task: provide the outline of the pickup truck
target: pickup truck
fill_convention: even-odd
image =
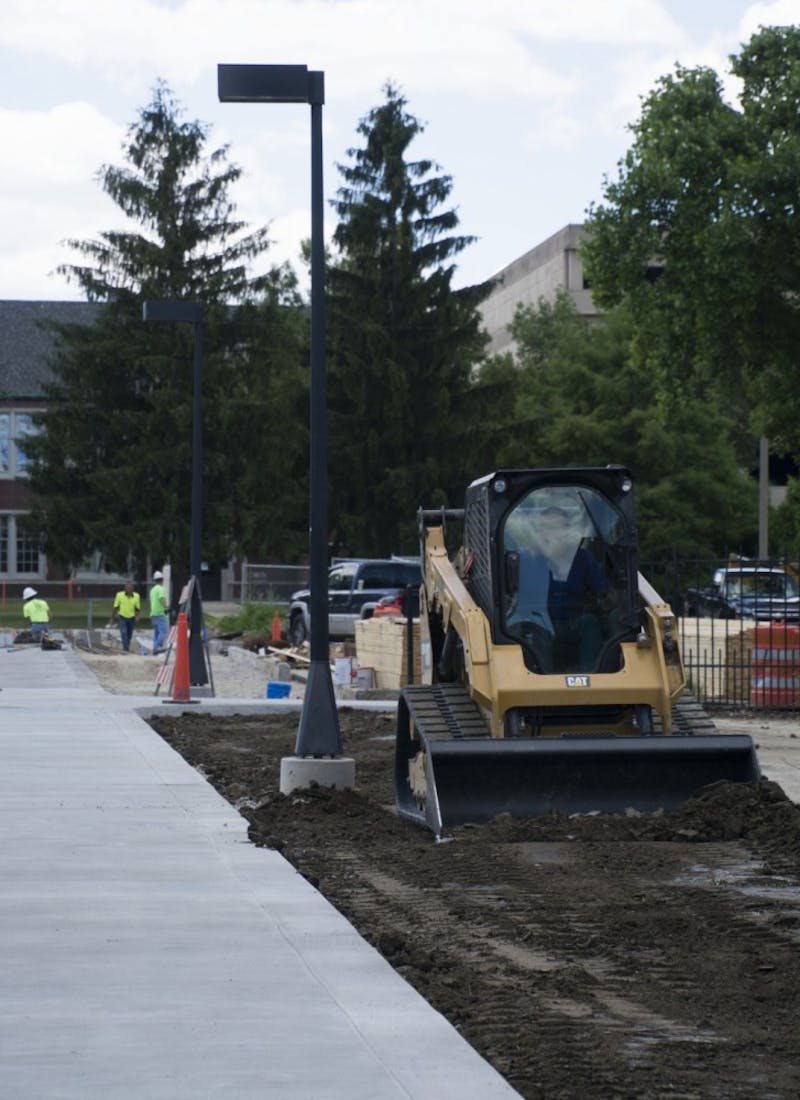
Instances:
[[[421,566],[418,559],[398,558],[385,559],[350,559],[333,564],[328,571],[329,637],[337,639],[354,637],[356,621],[369,618],[381,600],[402,593],[410,586],[418,590],[422,583]],[[310,636],[310,590],[304,589],[292,594],[288,615],[288,635],[292,645],[299,646]]]
[[[795,575],[780,566],[737,563],[714,571],[712,585],[704,588],[687,588],[684,600],[685,613],[690,616],[765,621],[779,620],[793,622],[800,621],[800,591]]]

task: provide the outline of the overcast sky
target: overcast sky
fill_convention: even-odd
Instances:
[[[79,299],[80,290],[53,273],[58,264],[77,259],[62,243],[68,238],[87,239],[124,224],[95,179],[101,164],[124,164],[120,143],[162,77],[184,105],[187,117],[210,124],[210,149],[226,143],[246,174],[233,193],[239,215],[252,225],[271,224],[271,260],[297,262],[300,240],[309,236],[310,116],[308,106],[219,104],[215,70],[218,63],[300,63],[325,72],[324,143],[325,192],[330,199],[342,181],[335,167],[360,140],[355,127],[381,101],[387,80],[399,86],[426,132],[411,146],[411,156],[433,158],[455,181],[450,203],[458,208],[462,232],[479,238],[459,258],[457,286],[485,279],[570,222],[580,222],[631,141],[626,127],[637,118],[641,99],[673,65],[708,65],[726,75],[728,57],[762,25],[800,24],[800,0],[559,0],[240,0],[4,0],[0,22],[0,299]],[[326,234],[334,228],[335,213],[326,207]]]

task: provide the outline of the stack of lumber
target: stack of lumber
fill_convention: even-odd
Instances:
[[[310,652],[307,643],[304,643],[302,647],[277,647],[269,644],[266,648],[267,652],[284,660],[302,667],[310,665]]]
[[[720,620],[688,617],[681,620],[681,648],[685,671],[690,690],[701,699],[724,701],[748,700],[749,696],[750,656],[753,643],[754,622],[739,620]]]
[[[727,639],[726,658],[726,699],[740,701],[746,701],[750,699],[751,658],[754,642],[754,628],[750,627],[732,635]]]
[[[359,667],[373,669],[374,687],[379,689],[396,690],[408,683],[407,668],[407,646],[408,626],[406,618],[382,616],[356,622],[356,654]],[[414,660],[413,683],[421,683],[419,648],[419,620],[413,620],[413,646]]]

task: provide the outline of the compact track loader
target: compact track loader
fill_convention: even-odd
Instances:
[[[420,599],[421,685],[404,688],[399,701],[395,761],[395,800],[400,814],[439,833],[447,826],[488,820],[503,812],[521,818],[551,812],[622,812],[630,806],[645,812],[680,805],[699,787],[718,780],[756,782],[758,764],[751,737],[719,734],[701,708],[683,696],[685,685],[676,617],[639,571],[631,476],[624,467],[502,470],[476,480],[468,487],[464,508],[419,512],[423,578]],[[444,541],[447,525],[463,525],[462,545],[451,559]]]

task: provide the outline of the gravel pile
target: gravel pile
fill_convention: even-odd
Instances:
[[[223,647],[214,646],[210,656],[212,677],[216,696],[232,698],[259,699],[265,697],[267,682],[275,679],[291,682],[291,697],[302,695],[303,685],[301,680],[292,680],[293,674],[287,663],[268,655],[261,655],[233,645]],[[164,663],[164,656],[121,651],[110,639],[92,640],[91,648],[73,639],[74,649],[96,676],[103,688],[113,694],[132,695],[154,695],[157,684],[157,675]],[[161,695],[169,694],[162,686]]]

